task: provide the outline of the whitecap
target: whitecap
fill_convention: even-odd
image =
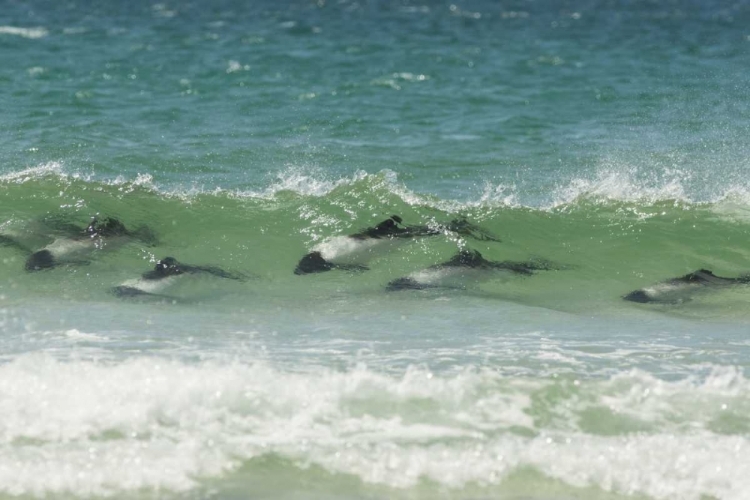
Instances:
[[[19,36],[24,38],[33,39],[39,39],[47,36],[49,33],[47,29],[42,27],[35,27],[27,28],[11,26],[0,26],[0,34],[12,35]]]

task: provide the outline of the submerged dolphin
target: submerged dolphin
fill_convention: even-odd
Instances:
[[[231,273],[214,266],[195,266],[181,263],[172,257],[167,257],[156,262],[154,269],[143,274],[137,279],[129,280],[111,289],[112,293],[120,297],[126,297],[149,296],[173,299],[160,293],[175,282],[179,276],[190,275],[207,275],[215,277],[240,281],[247,279],[245,275],[237,273]]]
[[[350,235],[329,238],[314,247],[312,251],[300,260],[294,272],[298,275],[323,272],[336,269],[360,271],[368,269],[365,265],[368,261],[397,247],[415,238],[442,234],[446,231],[468,236],[485,241],[501,241],[494,236],[464,219],[457,219],[445,226],[406,226],[398,215],[393,215],[375,226]]]
[[[528,276],[539,270],[556,270],[562,268],[546,261],[536,260],[523,262],[511,261],[488,261],[477,251],[464,249],[445,263],[435,265],[389,282],[386,287],[386,291],[413,290],[421,290],[431,288],[465,288],[466,282],[477,282],[491,277],[490,271],[501,271]]]
[[[653,303],[676,304],[688,301],[692,293],[711,288],[716,289],[724,288],[736,285],[743,285],[750,284],[750,274],[734,278],[715,276],[711,270],[701,269],[683,276],[658,283],[626,294],[623,299],[628,301],[640,303]]]
[[[122,222],[112,216],[103,219],[93,218],[90,224],[84,229],[79,229],[74,226],[66,225],[67,236],[57,238],[51,243],[38,251],[32,252],[26,261],[25,266],[26,271],[36,271],[51,268],[58,265],[68,263],[81,263],[96,250],[117,248],[133,240],[139,240],[152,245],[155,239],[149,228],[141,227],[134,231],[128,230]]]

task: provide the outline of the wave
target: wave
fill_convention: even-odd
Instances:
[[[132,245],[117,253],[118,266],[96,269],[104,282],[116,279],[111,276],[138,276],[157,260],[169,255],[188,262],[226,267],[250,275],[262,274],[291,292],[300,283],[291,273],[302,256],[325,239],[370,227],[395,214],[409,224],[436,227],[464,217],[503,241],[495,244],[449,233],[408,245],[372,262],[371,270],[356,281],[381,291],[386,282],[448,259],[460,248],[478,249],[487,259],[524,261],[539,258],[559,264],[560,271],[488,287],[496,295],[539,306],[566,309],[592,305],[600,295],[616,305],[625,293],[700,269],[710,269],[718,275],[732,277],[750,271],[750,236],[746,230],[750,219],[750,196],[738,185],[711,202],[691,199],[675,178],[655,185],[626,173],[602,173],[596,182],[580,181],[561,187],[558,201],[548,206],[525,206],[514,187],[489,187],[474,201],[451,200],[412,191],[390,170],[373,174],[358,172],[349,177],[329,178],[291,169],[257,190],[236,190],[170,187],[161,185],[151,175],[100,180],[87,173],[71,172],[56,162],[2,176],[0,186],[5,195],[0,200],[0,226],[6,234],[36,233],[50,219],[84,227],[93,216],[117,217],[129,228],[149,227],[157,239],[155,246]],[[737,315],[746,294],[739,289],[715,295],[727,306],[716,311]],[[60,293],[35,281],[22,280],[31,295],[44,290]],[[22,265],[0,268],[0,274],[15,281]],[[22,259],[16,250],[7,246],[0,249],[5,259]],[[46,246],[44,234],[27,245]],[[711,297],[697,303],[717,305]],[[82,289],[73,295],[88,298]]]
[[[0,423],[0,491],[15,495],[44,495],[68,493],[81,496],[126,494],[145,490],[181,492],[201,490],[215,478],[256,475],[256,468],[282,476],[290,470],[265,469],[264,460],[280,457],[296,475],[313,466],[333,476],[345,473],[365,485],[412,491],[416,498],[424,481],[458,491],[471,485],[502,490],[509,477],[529,468],[572,487],[667,499],[697,499],[710,496],[727,500],[742,499],[750,486],[745,455],[748,445],[750,384],[737,369],[715,367],[707,376],[668,382],[636,370],[603,380],[505,378],[494,371],[468,368],[459,373],[439,375],[415,366],[400,375],[387,375],[359,366],[344,372],[315,367],[299,372],[281,371],[263,363],[249,364],[204,362],[192,365],[148,356],[117,363],[88,361],[59,362],[46,355],[25,355],[0,366],[0,406],[4,416]],[[545,484],[526,483],[526,494],[544,490]]]
[[[399,197],[407,204],[425,206],[453,212],[480,207],[489,208],[523,208],[546,211],[562,210],[588,203],[634,204],[648,206],[670,202],[687,205],[708,206],[729,203],[750,207],[750,185],[743,181],[743,176],[725,176],[725,185],[695,187],[694,172],[672,169],[656,172],[626,165],[606,164],[587,175],[576,177],[550,185],[544,196],[530,195],[516,183],[484,181],[473,199],[441,199],[436,195],[414,191],[401,182],[397,173],[387,168],[375,174],[359,170],[348,176],[334,178],[320,169],[289,167],[275,174],[266,186],[255,189],[226,188],[219,186],[172,186],[157,183],[151,174],[137,174],[132,180],[122,175],[111,178],[99,178],[92,172],[81,172],[67,168],[63,162],[48,162],[36,166],[0,175],[0,185],[33,182],[67,183],[76,180],[95,186],[115,186],[126,189],[147,188],[163,196],[177,196],[185,199],[206,195],[225,196],[240,199],[272,200],[281,195],[291,193],[303,197],[325,197],[338,190],[364,188],[384,189]]]

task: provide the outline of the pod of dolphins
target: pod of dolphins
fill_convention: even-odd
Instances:
[[[294,270],[295,275],[306,275],[336,270],[358,272],[367,271],[369,261],[413,239],[444,234],[456,234],[481,241],[500,242],[495,236],[464,219],[456,219],[447,224],[434,226],[404,225],[400,216],[393,215],[380,223],[353,234],[326,239],[301,258]],[[135,240],[152,246],[157,240],[146,226],[131,231],[115,217],[95,218],[84,228],[69,224],[59,224],[54,229],[54,240],[43,248],[31,249],[12,235],[0,234],[0,246],[11,247],[28,255],[24,267],[27,272],[43,271],[62,265],[87,264],[96,250],[113,250]],[[476,282],[490,278],[496,271],[519,276],[529,276],[538,271],[563,270],[564,266],[540,259],[525,261],[488,261],[476,250],[463,249],[446,262],[419,270],[391,281],[385,287],[388,292],[441,288],[446,289],[463,289],[467,281]],[[200,276],[241,281],[249,279],[246,274],[229,272],[214,266],[192,265],[180,262],[173,257],[165,257],[157,262],[154,268],[111,289],[111,293],[121,298],[148,297],[173,300],[162,292],[181,276]],[[694,292],[750,284],[750,274],[732,278],[716,276],[709,270],[702,269],[691,273],[630,292],[622,297],[626,302],[645,303],[678,304],[688,301]]]

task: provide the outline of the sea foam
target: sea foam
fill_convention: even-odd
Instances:
[[[741,500],[750,487],[750,466],[744,458],[750,444],[741,429],[746,425],[750,384],[738,370],[717,367],[706,377],[667,382],[637,370],[600,381],[511,378],[487,370],[467,369],[449,376],[413,366],[400,375],[379,373],[360,365],[344,371],[312,367],[293,373],[262,363],[187,363],[153,357],[136,357],[122,362],[58,361],[46,355],[22,355],[0,367],[0,492],[40,496],[68,492],[81,496],[121,494],[143,490],[190,491],[200,487],[206,479],[223,477],[254,458],[274,454],[303,469],[313,464],[330,472],[353,475],[363,482],[401,489],[414,487],[425,480],[458,490],[470,484],[497,485],[515,471],[528,467],[575,487],[593,486],[608,491],[667,499],[696,499],[708,495],[727,500]],[[731,419],[745,421],[732,430]],[[600,426],[590,420],[596,414]]]

